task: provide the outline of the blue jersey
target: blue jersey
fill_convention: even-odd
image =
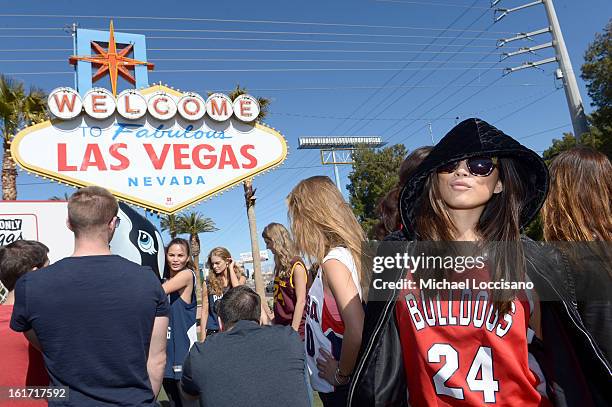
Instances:
[[[188,304],[182,299],[178,291],[173,293],[169,294],[170,306],[170,315],[167,340],[168,339],[166,352],[167,358],[164,377],[177,380],[181,379],[183,362],[190,348],[197,339],[196,322],[196,313],[197,307],[196,292],[196,278],[195,273],[191,271],[193,275],[193,286],[190,304]]]
[[[222,298],[224,294],[228,288],[223,289],[223,294],[219,295],[212,294],[210,286],[208,279],[206,281],[208,296],[208,317],[206,325],[206,330],[219,330],[220,328],[218,323],[217,304]]]

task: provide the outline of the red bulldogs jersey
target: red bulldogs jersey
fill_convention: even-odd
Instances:
[[[410,405],[414,407],[427,406],[551,406],[546,396],[544,377],[532,356],[528,354],[528,344],[533,337],[533,331],[528,328],[530,305],[527,300],[514,299],[509,314],[501,316],[493,309],[490,291],[477,289],[452,290],[446,298],[421,299],[418,291],[403,290],[396,304],[396,315],[400,336]]]

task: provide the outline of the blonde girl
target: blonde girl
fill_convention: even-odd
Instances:
[[[316,176],[301,181],[288,196],[288,209],[291,227],[298,250],[312,261],[321,265],[309,291],[307,301],[306,336],[305,344],[308,369],[313,389],[318,391],[325,406],[345,406],[347,397],[347,386],[354,368],[361,342],[364,314],[362,300],[365,296],[364,289],[367,285],[362,260],[362,243],[365,239],[364,232],[338,189],[328,177]]]

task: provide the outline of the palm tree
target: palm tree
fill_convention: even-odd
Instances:
[[[213,232],[219,230],[215,226],[214,221],[198,212],[193,212],[188,214],[180,214],[177,218],[177,234],[189,234],[190,238],[190,246],[196,274],[198,289],[198,295],[199,297],[200,281],[199,264],[200,246],[199,233]]]
[[[24,88],[23,83],[17,82],[0,74],[0,131],[2,132],[3,144],[2,183],[2,199],[7,200],[15,200],[17,196],[16,180],[17,176],[16,164],[12,159],[10,148],[10,143],[16,131],[23,126],[27,124],[47,118],[46,107],[46,96],[42,90],[32,87],[26,95]]]
[[[162,231],[167,231],[170,235],[171,239],[175,239],[178,233],[179,221],[178,216],[173,214],[171,215],[167,215],[161,218],[160,222],[160,226]]]
[[[262,299],[262,303],[265,303],[265,289],[261,272],[261,263],[258,237],[255,212],[255,193],[256,189],[253,189],[252,179],[247,179],[243,184],[246,208],[247,208],[247,216],[249,225],[251,242],[251,247],[253,255],[253,274],[256,291]],[[257,99],[260,106],[260,112],[257,117],[258,122],[267,116],[270,99],[259,97]],[[228,96],[233,101],[240,95],[248,93],[247,89],[237,84],[236,88],[230,92]]]

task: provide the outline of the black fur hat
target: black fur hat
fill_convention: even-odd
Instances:
[[[521,214],[521,228],[527,225],[537,214],[544,202],[548,189],[548,170],[542,158],[537,154],[490,124],[480,119],[470,118],[460,123],[448,132],[433,149],[426,159],[420,164],[402,189],[399,199],[399,211],[404,233],[408,239],[415,239],[414,221],[415,211],[423,197],[423,190],[428,176],[440,166],[447,163],[475,156],[485,155],[511,158],[515,161],[518,172],[527,191]]]

